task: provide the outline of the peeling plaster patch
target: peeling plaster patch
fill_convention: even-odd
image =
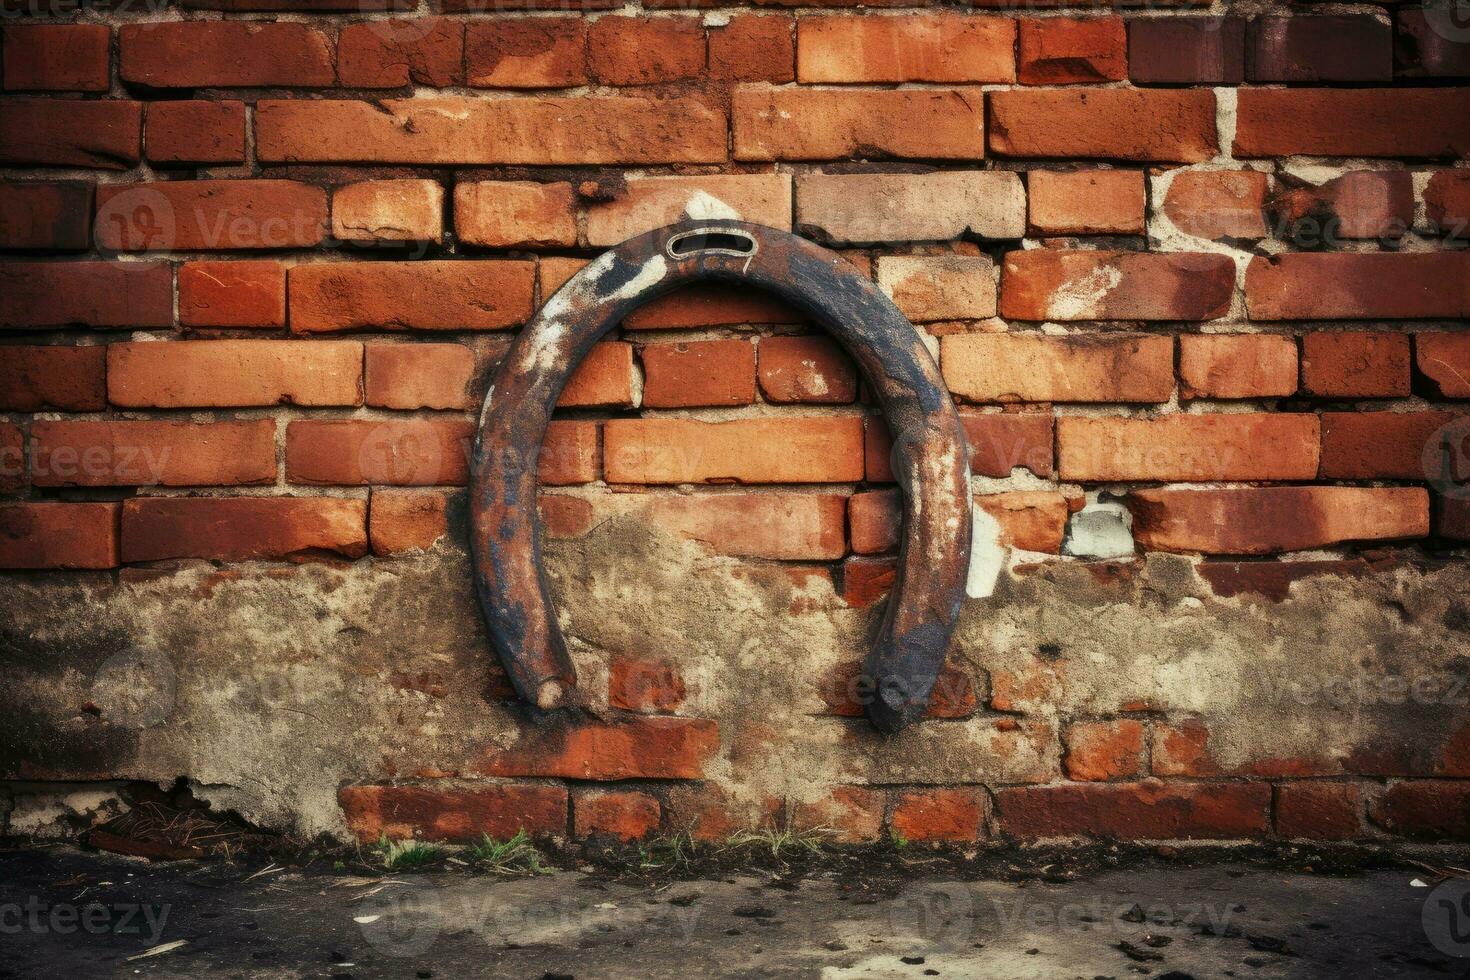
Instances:
[[[1090,558],[1109,558],[1132,557],[1135,552],[1135,544],[1131,534],[1131,516],[1123,505],[1115,501],[1091,501],[1069,518],[1062,546],[1062,554],[1071,556]]]
[[[1006,549],[1001,543],[1001,528],[993,516],[978,505],[972,504],[972,536],[970,560],[966,583],[966,593],[969,598],[988,598],[994,593],[999,576],[1006,563]]]
[[[693,220],[740,220],[741,216],[737,210],[726,203],[703,190],[697,190],[690,198],[685,209],[686,216]]]
[[[9,834],[46,839],[62,839],[74,836],[77,830],[103,822],[121,813],[128,808],[115,789],[90,787],[74,789],[48,787],[34,792],[16,791],[8,828]]]

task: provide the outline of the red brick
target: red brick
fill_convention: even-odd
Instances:
[[[120,26],[120,74],[124,82],[155,88],[295,87],[330,87],[336,83],[331,39],[323,29],[298,23],[249,21],[177,21]]]
[[[465,244],[497,248],[533,248],[576,245],[577,241],[575,198],[570,184],[563,182],[545,184],[528,181],[459,182],[454,189],[455,227],[457,237]]]
[[[978,160],[984,157],[984,100],[979,89],[927,89],[779,88],[749,84],[736,88],[731,108],[735,159],[745,161],[871,159],[892,158]]]
[[[162,421],[37,421],[31,428],[32,483],[37,486],[220,486],[275,483],[276,474],[275,423],[264,418],[258,421],[198,423]]]
[[[392,839],[422,839],[436,841],[471,842],[486,834],[502,841],[523,830],[532,835],[565,833],[569,792],[564,787],[538,784],[498,784],[486,786],[442,788],[432,787],[369,785],[342,786],[337,793],[347,826],[363,844],[385,837]]]
[[[644,369],[643,406],[650,408],[744,405],[754,402],[755,389],[756,347],[746,339],[731,339],[645,344],[639,350]]]
[[[364,368],[366,404],[380,408],[462,410],[472,408],[475,403],[470,391],[476,368],[474,355],[470,348],[460,344],[396,344],[374,343],[367,345]]]
[[[1244,77],[1245,20],[1237,17],[1158,17],[1132,19],[1129,23],[1129,58],[1130,76],[1136,84],[1196,84],[1239,85]]]
[[[1022,238],[1025,232],[1026,196],[1016,173],[968,170],[913,174],[802,174],[796,180],[798,230],[803,234],[837,243],[940,241],[974,235],[987,238]]]
[[[895,550],[900,540],[901,530],[901,502],[897,491],[892,490],[855,493],[848,501],[848,519],[851,532],[853,551],[858,554],[876,554]]]
[[[1147,550],[1224,554],[1265,554],[1321,548],[1351,541],[1385,540],[1426,537],[1429,532],[1429,500],[1422,488],[1290,487],[1261,487],[1206,490],[1162,489],[1135,490],[1125,500],[1133,516],[1133,537]]]
[[[1359,788],[1356,784],[1309,781],[1292,781],[1280,784],[1276,791],[1275,808],[1276,814],[1275,823],[1276,833],[1283,837],[1317,840],[1346,840],[1364,836],[1363,818],[1364,804]]]
[[[140,162],[142,138],[142,103],[119,100],[100,100],[94,101],[29,98],[0,100],[0,165],[32,165],[127,170]]]
[[[749,14],[739,14],[731,17],[723,27],[711,26],[708,31],[708,71],[711,78],[735,81],[755,81],[788,82],[794,79],[795,46],[793,38],[794,23],[792,17]]]
[[[93,188],[89,182],[19,183],[0,182],[0,249],[88,250],[91,246],[91,219]]]
[[[857,398],[857,368],[840,345],[826,336],[773,336],[760,339],[758,353],[758,379],[764,399],[776,403],[848,404]]]
[[[367,500],[324,497],[155,497],[126,500],[122,506],[121,561],[140,562],[190,558],[226,561],[271,560],[307,560],[317,557],[359,558],[367,553]]]
[[[172,270],[166,262],[119,263],[98,261],[79,262],[0,262],[0,327],[88,326],[93,327],[168,327],[173,322]]]
[[[1209,320],[1227,314],[1235,280],[1235,264],[1228,256],[1205,253],[1154,253],[1051,249],[1038,249],[1007,252],[1003,265],[999,311],[1004,318],[1022,320]]]
[[[583,791],[576,792],[573,798],[573,836],[578,839],[603,837],[625,842],[641,840],[653,835],[658,831],[661,820],[661,806],[656,798],[646,793],[635,791]]]
[[[1446,398],[1470,398],[1470,333],[1459,332],[1417,333],[1414,339],[1418,370],[1437,386],[1440,396]]]
[[[598,479],[601,474],[601,456],[599,442],[600,424],[589,420],[559,420],[550,422],[538,459],[538,479],[542,485],[569,485],[587,483]]]
[[[589,26],[587,56],[589,74],[594,80],[609,85],[647,85],[698,77],[705,67],[706,53],[702,21],[694,16],[641,17],[613,15],[600,18]]]
[[[379,20],[345,25],[340,30],[337,49],[337,80],[340,85],[351,88],[396,88],[413,85],[441,88],[465,84],[465,27],[464,22],[434,17],[418,17],[411,20]]]
[[[1127,37],[1122,17],[1093,17],[1078,19],[1065,18],[1025,19],[1020,20],[1018,80],[1027,85],[1057,85],[1093,83],[1122,80],[1127,77]]]
[[[531,317],[535,262],[518,260],[435,260],[406,262],[326,262],[295,265],[289,273],[290,322],[293,331],[307,332],[358,329],[497,330],[519,325]]]
[[[1294,155],[1361,157],[1460,157],[1470,151],[1470,94],[1456,89],[1378,89],[1242,88],[1237,97],[1237,118],[1233,154],[1238,157],[1270,157]],[[1424,119],[1437,120],[1434,126],[1421,125]]]
[[[987,256],[944,255],[940,256],[881,256],[877,262],[878,283],[904,315],[914,322],[933,322],[942,320],[985,319],[994,316],[996,311],[996,280],[993,261]]]
[[[1440,496],[1437,502],[1435,525],[1436,533],[1443,537],[1463,541],[1470,541],[1470,499],[1462,496]]]
[[[110,29],[102,24],[10,24],[3,29],[3,88],[7,91],[61,91],[106,92],[110,85]]]
[[[1393,82],[1393,31],[1389,23],[1370,16],[1264,16],[1252,19],[1249,25],[1247,62],[1249,80],[1256,82]]]
[[[1156,90],[1106,89],[1102,90],[1012,90],[991,93],[990,148],[993,153],[1013,157],[1052,158],[1099,158],[1171,161],[1190,163],[1209,161],[1217,152],[1214,93],[1206,90]]]
[[[850,558],[843,564],[842,581],[842,599],[850,608],[865,608],[882,599],[891,589],[896,579],[896,561],[890,558],[880,559]]]
[[[1027,175],[1029,198],[1029,225],[1038,234],[1142,234],[1145,229],[1146,198],[1143,171],[1086,169],[1070,172],[1031,170]]]
[[[1470,45],[1459,31],[1450,7],[1428,8],[1396,9],[1394,18],[1397,26],[1395,51],[1396,73],[1401,78],[1450,78],[1470,76]]]
[[[163,164],[195,164],[242,163],[245,158],[246,113],[244,103],[237,101],[186,100],[149,103],[146,110],[145,135],[146,155],[150,161]]]
[[[1093,334],[1058,336],[1035,333],[969,333],[941,337],[941,363],[946,384],[952,392],[970,401],[1105,402],[1166,402],[1174,395],[1173,338],[1138,334]]]
[[[1423,480],[1436,476],[1441,457],[1435,435],[1458,417],[1452,413],[1427,411],[1411,412],[1323,412],[1322,417],[1322,444],[1321,477],[1331,479],[1390,479]],[[1463,450],[1455,459],[1465,460]],[[1457,479],[1468,474],[1456,474]]]
[[[699,540],[719,554],[779,560],[839,560],[846,552],[845,521],[846,497],[827,494],[765,493],[755,494],[730,494],[686,496],[650,495],[640,502],[639,510],[654,524],[679,535]]]
[[[1296,393],[1298,385],[1298,349],[1292,337],[1266,334],[1191,334],[1179,336],[1180,351],[1179,368],[1182,399],[1207,398],[1231,399],[1285,397]]]
[[[1011,476],[1013,468],[1022,467],[1043,478],[1050,477],[1053,471],[1053,420],[1050,414],[1031,413],[979,414],[965,410],[960,415],[970,453],[971,472],[983,476],[1002,478]],[[890,462],[891,436],[881,417],[870,417],[866,436],[866,479],[871,482],[893,482]]]
[[[282,328],[287,322],[286,289],[287,273],[285,264],[271,260],[248,260],[244,261],[196,261],[183,263],[178,270],[178,306],[180,323],[187,327],[251,328]]]
[[[1277,192],[1269,203],[1278,226],[1277,235],[1309,248],[1341,238],[1350,239],[1398,238],[1408,231],[1414,221],[1414,195],[1412,174],[1407,171],[1351,171],[1317,186],[1307,185]]]
[[[1470,222],[1470,174],[1457,171],[1438,171],[1431,176],[1422,194],[1429,222],[1439,231],[1465,238],[1467,226]]]
[[[995,796],[1000,828],[1009,835],[1027,838],[1082,836],[1124,839],[1229,839],[1258,836],[1267,832],[1272,787],[1266,783],[1199,783],[1146,781],[1131,783],[1038,786],[1003,788]]]
[[[1168,185],[1163,204],[1163,213],[1178,230],[1192,236],[1213,240],[1232,239],[1260,239],[1268,234],[1264,210],[1269,181],[1267,174],[1253,171],[1182,171],[1174,174]]]
[[[1118,481],[1149,480],[1194,482],[1233,480],[1311,480],[1317,476],[1319,428],[1315,414],[1175,414],[1153,419],[1063,417],[1057,420],[1058,470],[1063,480]]]
[[[1112,721],[1073,722],[1064,732],[1065,766],[1068,778],[1080,781],[1099,781],[1138,777],[1144,761],[1144,727],[1139,721],[1125,719]]]
[[[100,248],[115,250],[178,251],[290,248],[314,246],[322,242],[327,230],[327,197],[321,188],[288,180],[203,180],[101,185],[97,189],[96,239]]]
[[[466,485],[468,476],[468,451],[474,435],[474,425],[467,420],[418,418],[385,420],[296,420],[288,424],[286,438],[286,473],[288,481],[299,484],[428,486],[435,485]]]
[[[1245,279],[1246,302],[1252,320],[1306,319],[1404,319],[1464,316],[1470,307],[1466,285],[1470,267],[1470,256],[1465,253],[1283,253],[1270,258],[1256,257],[1248,264]]]
[[[518,740],[507,747],[487,746],[480,762],[474,767],[478,774],[490,776],[532,776],[607,781],[627,779],[702,779],[705,764],[719,749],[720,735],[717,724],[709,720],[651,716],[611,722],[555,720],[523,732]]]
[[[633,345],[615,341],[605,341],[596,344],[571,374],[560,396],[557,407],[632,407],[635,403],[633,353]]]
[[[792,821],[793,828],[799,831],[814,831],[833,841],[840,843],[857,843],[877,840],[881,835],[886,800],[882,791],[862,786],[839,786],[830,787],[825,795],[809,801],[797,802],[793,808]]]
[[[608,687],[608,703],[611,708],[648,713],[675,712],[684,704],[687,696],[687,687],[678,669],[662,662],[639,659],[622,655],[614,655],[609,662]]]
[[[331,100],[262,100],[256,105],[257,159],[267,163],[379,162],[429,165],[442,164],[578,165],[724,162],[727,155],[725,112],[704,99],[631,96],[556,96],[491,99],[450,97],[363,101]]]
[[[962,787],[940,787],[904,791],[898,794],[893,807],[890,824],[894,836],[910,842],[925,843],[967,843],[983,838],[985,817],[988,810],[988,797],[982,789]]]
[[[0,503],[0,569],[109,569],[119,564],[118,539],[118,503],[79,503]]]
[[[357,182],[336,188],[332,195],[332,234],[339,240],[351,242],[440,242],[442,238],[444,190],[442,185],[432,180],[394,179]]]
[[[863,471],[862,418],[850,416],[823,418],[748,419],[716,423],[677,419],[614,419],[606,423],[604,461],[608,483],[840,483],[861,481]]]
[[[1005,83],[1015,81],[1015,22],[1007,18],[942,13],[860,17],[847,15],[800,17],[797,28],[797,79],[803,83],[966,82]]]
[[[1071,510],[1066,497],[1059,493],[1047,491],[1014,491],[1001,493],[977,495],[973,502],[996,520],[1000,529],[999,543],[1004,546],[1037,553],[1058,554],[1065,535],[1066,526]]]
[[[1470,781],[1411,780],[1396,782],[1388,787],[1383,797],[1370,808],[1373,821],[1393,833],[1439,841],[1446,839],[1470,839]]]
[[[586,22],[579,18],[539,18],[527,18],[476,20],[466,26],[465,49],[468,83],[472,87],[498,88],[558,88],[579,86],[587,82],[585,47]]]
[[[444,492],[411,490],[375,489],[371,495],[368,516],[368,534],[372,552],[380,556],[393,556],[432,549],[438,541],[448,534],[448,497]]]
[[[595,515],[593,505],[587,500],[569,495],[551,494],[541,494],[538,499],[538,511],[544,533],[551,539],[563,539],[580,537],[592,529]]]
[[[1304,335],[1301,367],[1303,393],[1322,397],[1383,397],[1406,396],[1410,393],[1410,339],[1407,334],[1382,332],[1315,332]]]
[[[0,361],[0,411],[31,413],[45,411],[101,411],[105,406],[105,346],[5,346]]]
[[[292,405],[305,406],[354,406],[362,403],[362,344],[344,341],[313,342],[282,340],[204,340],[188,341],[114,343],[108,347],[108,398],[115,405],[133,408],[178,408]]]
[[[792,201],[791,177],[783,174],[750,174],[629,178],[619,192],[609,200],[588,205],[586,231],[588,244],[594,246],[614,245],[636,235],[693,217],[717,216],[727,217],[785,230],[791,227]]]
[[[711,782],[691,785],[670,787],[667,795],[670,824],[700,841],[709,842],[725,841],[737,832],[776,828],[782,817],[785,802],[779,797],[769,796],[753,800],[735,798]]]
[[[842,717],[861,717],[877,692],[874,682],[864,676],[863,664],[857,660],[838,664],[821,683],[818,693],[830,714]],[[928,719],[947,719],[966,718],[975,714],[979,703],[973,679],[965,669],[946,663],[935,682],[924,717]],[[888,582],[881,587],[885,592],[891,583],[893,566],[892,560],[851,559],[845,565],[850,569],[859,565],[887,567],[889,573]]]

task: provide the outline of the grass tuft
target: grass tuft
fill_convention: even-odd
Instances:
[[[472,863],[487,870],[502,874],[545,874],[552,870],[543,863],[541,854],[522,828],[508,840],[501,842],[486,834],[482,834],[481,839],[470,846],[468,856]]]
[[[415,840],[395,841],[382,834],[373,849],[383,868],[389,871],[401,871],[415,869],[438,861],[446,855],[442,848]]]
[[[828,828],[819,827],[803,830],[769,828],[753,831],[740,831],[727,839],[721,849],[725,851],[756,850],[768,850],[772,860],[783,861],[799,856],[808,855],[816,856],[824,853],[827,841],[833,832]]]

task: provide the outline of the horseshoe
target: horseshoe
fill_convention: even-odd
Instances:
[[[472,460],[471,501],[473,567],[477,592],[493,644],[520,698],[548,711],[569,704],[577,679],[549,598],[537,532],[537,460],[549,420],[569,375],[597,341],[640,305],[679,286],[702,281],[748,284],[767,290],[825,327],[856,361],[875,393],[894,436],[893,469],[904,498],[905,520],[896,579],[878,635],[866,658],[862,683],[870,719],[881,731],[895,731],[922,715],[941,669],[963,597],[971,534],[967,447],[955,408],[921,335],[878,288],[840,255],[786,232],[746,222],[686,221],[631,238],[594,259],[550,297],[512,345],[483,404]]]

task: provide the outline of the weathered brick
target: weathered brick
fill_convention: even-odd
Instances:
[[[829,714],[842,717],[861,717],[878,693],[874,680],[865,676],[862,661],[852,660],[837,664],[830,673],[819,682],[818,693]],[[955,719],[972,717],[979,705],[974,680],[969,671],[946,662],[935,682],[924,715],[925,719]],[[850,569],[857,565],[882,566],[889,570],[888,583],[882,587],[885,592],[892,579],[893,560],[851,559],[846,565]]]
[[[1000,493],[978,495],[974,499],[975,504],[995,519],[1000,529],[999,544],[1021,550],[1049,554],[1058,554],[1064,537],[1070,510],[1067,500],[1061,493],[1046,491],[1012,491]]]
[[[1038,234],[1142,234],[1145,229],[1146,198],[1144,176],[1140,170],[1110,170],[1089,169],[1069,172],[1034,170],[1028,171],[1029,225]]]
[[[1470,541],[1470,498],[1459,496],[1440,496],[1437,502],[1435,522],[1436,533],[1440,536],[1462,541]]]
[[[1298,384],[1298,350],[1292,337],[1264,334],[1190,334],[1180,336],[1179,372],[1182,399],[1211,398],[1227,399],[1285,397],[1296,393]]]
[[[577,366],[564,386],[558,402],[558,407],[615,407],[626,408],[635,405],[633,351],[633,345],[615,341],[604,341],[595,345]]]
[[[246,116],[244,102],[235,101],[182,100],[149,103],[146,110],[145,129],[145,153],[150,162],[164,164],[209,164],[242,163],[245,158],[245,142]]]
[[[107,348],[108,399],[114,405],[133,408],[235,407],[285,405],[312,406],[351,406],[361,404],[363,344],[345,341],[235,340],[114,343]]]
[[[876,841],[881,835],[886,800],[882,791],[862,786],[832,786],[824,795],[811,800],[797,802],[793,807],[792,826],[799,831],[820,831],[826,838],[839,843],[856,843]]]
[[[276,476],[275,422],[263,419],[258,421],[195,423],[164,421],[37,421],[31,428],[31,477],[35,486],[224,486],[274,483]]]
[[[881,490],[854,494],[848,501],[848,519],[852,540],[852,549],[857,554],[879,554],[897,549],[901,534],[901,502],[898,492],[894,490]]]
[[[395,785],[350,785],[339,788],[338,797],[347,826],[362,843],[371,843],[383,838],[462,842],[478,841],[483,834],[503,841],[523,830],[530,835],[560,835],[566,832],[569,793],[564,787],[541,784],[499,784],[467,787],[426,787]]]
[[[1316,478],[1319,458],[1319,425],[1315,414],[1239,414],[1201,415],[1175,414],[1153,419],[1063,417],[1057,420],[1058,470],[1063,479],[1094,481],[1162,480],[1192,482],[1234,480],[1308,480]]]
[[[731,110],[735,159],[747,161],[869,159],[935,159],[978,160],[984,157],[984,98],[979,89],[898,89],[800,88],[742,85],[734,92]]]
[[[608,483],[845,483],[863,479],[863,425],[860,416],[822,418],[750,419],[715,423],[676,419],[614,419],[606,423],[604,461]]]
[[[874,559],[855,557],[844,562],[842,570],[842,599],[850,607],[856,609],[867,608],[887,595],[896,580],[896,561],[891,558]]]
[[[167,327],[173,323],[173,294],[172,271],[167,262],[0,262],[0,327],[54,327],[71,326],[110,327]]]
[[[456,183],[454,194],[455,228],[458,239],[466,244],[497,248],[571,246],[577,243],[575,200],[571,184],[563,182],[545,184],[528,181],[476,181]]]
[[[367,101],[337,100],[262,100],[256,104],[256,158],[267,163],[377,162],[415,164],[510,164],[514,165],[683,163],[717,163],[727,158],[725,112],[703,99],[632,96],[530,97],[491,100],[447,97]]]
[[[1470,398],[1470,333],[1459,332],[1417,333],[1414,340],[1418,370],[1436,385],[1442,398]]]
[[[1413,175],[1407,171],[1350,171],[1317,186],[1301,186],[1280,191],[1273,196],[1269,204],[1278,227],[1277,235],[1310,248],[1342,238],[1348,239],[1399,238],[1411,228],[1414,218]]]
[[[0,100],[0,165],[31,165],[126,170],[140,162],[142,141],[142,103],[120,100],[65,100],[32,98]]]
[[[1292,155],[1412,158],[1460,157],[1470,151],[1470,94],[1458,89],[1378,89],[1242,88],[1237,96],[1237,117],[1233,153],[1237,157],[1271,157]],[[1423,119],[1436,119],[1436,125],[1422,126]]]
[[[536,263],[522,260],[436,260],[407,262],[326,262],[295,265],[289,272],[290,323],[293,331],[307,332],[360,329],[497,330],[523,324],[531,315]]]
[[[331,87],[336,81],[330,36],[320,28],[299,23],[250,21],[178,21],[141,24],[126,24],[119,28],[120,74],[124,82],[155,88],[299,87]]]
[[[1207,90],[1164,90],[1120,89],[1080,90],[1001,90],[990,94],[990,151],[1003,156],[1041,158],[1086,158],[1202,162],[1215,156],[1217,148],[1214,94]]]
[[[642,346],[639,352],[644,368],[643,405],[652,408],[735,405],[751,404],[754,400],[756,352],[754,344],[742,339],[731,339],[649,344]]]
[[[677,534],[703,542],[718,554],[781,560],[836,560],[846,553],[845,516],[846,498],[837,495],[784,493],[730,494],[693,496],[648,495],[637,508],[650,521]]]
[[[437,243],[442,240],[444,190],[441,184],[434,180],[395,179],[362,181],[335,188],[332,195],[332,233],[334,238],[350,242],[408,241]]]
[[[593,79],[608,85],[647,85],[698,77],[703,71],[706,60],[704,31],[700,18],[693,16],[644,17],[614,15],[600,18],[588,27],[587,69]]]
[[[1053,249],[1034,249],[1008,252],[1003,260],[999,310],[1002,317],[1018,320],[1207,320],[1225,316],[1235,284],[1235,263],[1227,256],[1209,253],[1154,253]]]
[[[320,556],[356,558],[367,554],[367,500],[324,497],[153,497],[124,501],[121,526],[121,561],[136,562],[191,558],[226,561],[269,560],[305,560]]]
[[[1027,85],[1058,85],[1094,83],[1123,80],[1127,77],[1127,38],[1122,17],[1090,17],[1080,19],[1066,18],[1024,19],[1020,20],[1018,80]]]
[[[595,247],[613,245],[642,233],[690,218],[731,218],[781,229],[790,229],[792,210],[791,177],[783,174],[752,174],[629,178],[622,191],[609,200],[588,205],[586,231],[588,244]]]
[[[1268,175],[1255,171],[1182,171],[1174,174],[1168,185],[1163,204],[1163,213],[1178,230],[1192,236],[1213,240],[1236,238],[1259,239],[1268,234],[1264,210],[1269,184]]]
[[[688,832],[694,839],[706,842],[724,842],[737,831],[772,830],[782,822],[785,801],[779,796],[767,796],[756,799],[738,799],[711,782],[685,786],[674,785],[668,790],[666,807],[670,824]]]
[[[1440,232],[1464,238],[1470,221],[1470,173],[1455,171],[1438,171],[1431,176],[1423,191],[1423,197],[1427,217],[1431,225]]]
[[[119,564],[118,531],[119,504],[115,503],[77,503],[18,502],[0,504],[0,569],[109,569]]]
[[[689,692],[683,677],[677,668],[662,661],[615,654],[608,661],[608,707],[644,713],[668,713],[677,711],[685,702]]]
[[[1384,332],[1341,332],[1310,332],[1303,337],[1301,369],[1303,393],[1324,397],[1361,398],[1407,396],[1410,390],[1410,339],[1407,334]]]
[[[578,839],[597,838],[609,838],[623,842],[645,839],[658,831],[661,819],[661,806],[656,798],[647,793],[629,790],[608,791],[580,790],[573,797],[573,836]]]
[[[1462,780],[1409,780],[1396,782],[1389,786],[1381,798],[1369,806],[1373,821],[1393,833],[1437,841],[1470,839],[1470,782]]]
[[[879,285],[907,318],[915,322],[964,319],[982,319],[993,317],[996,311],[996,287],[994,263],[988,256],[949,255],[945,256],[881,256],[877,261],[877,277]]]
[[[368,534],[372,552],[380,556],[391,556],[429,550],[448,533],[448,495],[442,491],[420,490],[374,489],[371,494],[368,515]]]
[[[1389,82],[1393,81],[1392,28],[1388,23],[1371,16],[1264,16],[1251,19],[1248,36],[1248,78],[1254,82]]]
[[[1016,80],[1014,47],[1016,34],[1016,23],[1008,18],[943,13],[862,17],[846,15],[801,17],[797,26],[797,79],[804,83],[966,82],[983,83],[1004,83]]]
[[[470,348],[460,344],[396,344],[375,343],[366,345],[364,366],[365,402],[370,406],[394,409],[421,409],[462,410],[475,407],[470,390],[475,374],[475,358]]]
[[[274,260],[242,261],[201,261],[184,263],[178,270],[178,308],[180,324],[190,327],[249,328],[278,328],[286,326],[286,266]]]
[[[12,24],[3,28],[3,87],[7,92],[24,91],[59,91],[106,92],[110,84],[110,28],[97,24]]]
[[[497,88],[557,88],[578,86],[587,83],[585,47],[586,22],[579,18],[542,18],[526,18],[474,20],[466,26],[465,51],[468,84],[474,87]]]
[[[465,24],[461,21],[432,17],[418,17],[411,20],[379,20],[345,25],[341,28],[337,46],[337,76],[340,85],[351,88],[396,88],[413,85],[441,88],[465,84],[464,58]]]
[[[1429,411],[1399,412],[1382,411],[1378,412],[1322,412],[1322,444],[1321,477],[1332,479],[1393,479],[1422,480],[1439,476],[1441,457],[1438,431],[1458,418],[1453,413]],[[1454,458],[1461,460],[1468,458],[1462,448]],[[1460,480],[1470,474],[1455,474]]]
[[[507,747],[488,747],[473,768],[477,774],[492,776],[533,776],[605,781],[628,779],[697,779],[702,777],[705,762],[719,749],[720,735],[716,722],[707,720],[651,716],[608,722],[563,721],[524,731],[519,740]]]
[[[895,836],[911,842],[926,843],[963,843],[975,841],[985,836],[984,824],[990,798],[981,789],[966,787],[935,787],[902,791],[895,799],[890,820],[891,830]]]
[[[1140,84],[1196,84],[1239,85],[1244,77],[1245,20],[1237,17],[1159,17],[1134,19],[1129,22],[1129,67],[1131,80]]]
[[[960,416],[970,453],[971,472],[984,476],[1001,478],[1011,476],[1013,468],[1024,468],[1041,477],[1050,477],[1053,471],[1053,417],[1049,414],[1034,413],[977,414],[973,411],[962,411]],[[866,479],[870,482],[892,482],[893,478],[890,462],[891,436],[881,417],[870,417],[866,431]]]
[[[1423,488],[1316,487],[1233,488],[1212,490],[1150,489],[1134,491],[1125,501],[1133,516],[1133,537],[1147,550],[1220,554],[1264,554],[1320,548],[1351,541],[1387,540],[1425,537],[1429,532],[1429,500]]]
[[[1357,784],[1313,781],[1289,781],[1281,784],[1276,788],[1275,809],[1275,832],[1282,837],[1316,840],[1346,840],[1364,836],[1364,802]]]
[[[81,251],[91,248],[91,219],[93,188],[89,182],[69,181],[65,182],[0,182],[0,249],[35,249]]]
[[[1019,239],[1025,234],[1026,198],[1019,178],[1014,173],[994,171],[959,171],[922,174],[803,174],[796,178],[797,231],[838,244],[894,241],[947,240],[971,235],[994,239]]]
[[[733,15],[723,27],[710,26],[707,33],[708,51],[708,72],[711,78],[738,81],[790,82],[794,77],[795,47],[793,36],[794,25],[792,17],[751,14]]]
[[[1470,44],[1460,31],[1454,5],[1395,10],[1394,17],[1397,26],[1395,59],[1398,76],[1408,78],[1428,77],[1433,78],[1470,76]]]
[[[969,333],[943,336],[941,340],[941,365],[946,384],[953,393],[972,401],[1105,402],[1164,402],[1174,396],[1173,338],[1148,335],[1093,334],[1060,336],[1032,333]]]
[[[0,361],[0,410],[29,413],[45,411],[101,411],[105,406],[105,346],[5,346]]]
[[[286,474],[288,481],[296,484],[422,486],[467,484],[468,474],[468,455],[475,428],[468,420],[419,418],[384,420],[296,420],[289,423],[286,434]]]
[[[96,236],[100,248],[125,251],[212,250],[263,249],[309,247],[321,243],[327,231],[327,197],[323,188],[288,180],[200,180],[98,185]]]
[[[1104,781],[1123,778],[1133,778],[1139,776],[1144,760],[1144,727],[1140,721],[1129,719],[1109,721],[1075,722],[1067,726],[1064,733],[1064,763],[1069,779],[1081,781]]]
[[[761,338],[758,349],[758,379],[762,394],[767,401],[779,403],[848,404],[857,398],[857,367],[839,344],[825,336],[776,336]]]
[[[1272,787],[1267,783],[1203,783],[1146,781],[1126,783],[1013,787],[997,790],[995,805],[1000,827],[1007,834],[1024,838],[1049,838],[1081,835],[1116,839],[1233,839],[1266,834]]]
[[[558,420],[550,422],[538,458],[538,480],[543,485],[569,485],[587,483],[599,478],[601,474],[601,456],[599,442],[600,424],[589,420]]]
[[[1245,274],[1246,303],[1252,320],[1317,319],[1403,319],[1464,316],[1470,308],[1470,277],[1470,254],[1464,253],[1289,253],[1251,259]]]

